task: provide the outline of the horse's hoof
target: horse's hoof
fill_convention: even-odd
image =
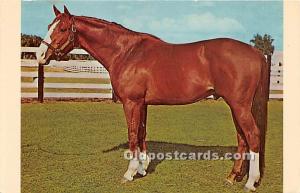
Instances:
[[[245,185],[244,190],[246,192],[255,192],[256,190],[256,188],[254,187],[246,187]]]
[[[249,188],[245,187],[244,188],[244,192],[250,192],[251,190]]]
[[[228,185],[233,185],[235,181],[235,177],[236,175],[231,173],[225,180],[225,183]]]
[[[231,186],[235,183],[234,182],[227,178],[225,180],[225,185],[230,186]]]
[[[121,184],[124,184],[128,182],[132,182],[124,177],[121,179]]]
[[[133,181],[133,177],[129,175],[128,175],[127,171],[121,180],[122,185],[123,184],[128,182]]]
[[[141,175],[142,176],[146,176],[147,173],[144,168],[140,165],[139,166],[137,170],[137,173]]]
[[[256,187],[260,186],[261,182],[261,179],[257,180],[254,184],[254,187],[258,188]]]
[[[240,182],[243,180],[244,176],[245,175],[238,175],[235,177],[235,181]]]
[[[147,172],[144,170],[136,172],[142,176],[146,176]]]

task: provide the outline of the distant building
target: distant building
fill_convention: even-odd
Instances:
[[[272,66],[283,66],[283,53],[284,52],[280,51],[275,50],[272,56]]]

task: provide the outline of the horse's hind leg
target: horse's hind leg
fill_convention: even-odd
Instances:
[[[231,184],[233,184],[235,180],[236,181],[240,182],[246,174],[248,170],[248,165],[249,165],[248,161],[243,159],[243,157],[242,157],[239,159],[234,161],[234,165],[232,170],[226,180]],[[248,146],[244,135],[242,130],[238,124],[238,123],[233,112],[232,111],[232,115],[237,132],[238,147],[237,151],[241,156],[248,152]]]
[[[259,165],[259,161],[260,139],[260,132],[257,126],[256,125],[254,118],[251,112],[251,103],[247,103],[243,102],[245,103],[236,103],[230,104],[232,110],[238,124],[241,128],[245,136],[247,143],[249,147],[251,157],[250,161],[249,176],[246,184],[245,187],[246,190],[250,190],[255,191],[256,189],[254,186],[255,182],[258,182],[260,177]]]

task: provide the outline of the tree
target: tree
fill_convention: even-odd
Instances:
[[[21,34],[21,46],[24,47],[39,47],[41,43],[42,39],[41,37],[34,35]],[[68,54],[61,60],[69,60],[67,59],[76,60],[94,60],[92,56],[83,54]],[[36,57],[35,53],[27,53],[23,52],[21,55],[21,59],[36,59]]]
[[[254,44],[254,48],[255,47],[261,51],[264,55],[272,55],[274,52],[274,45],[272,45],[272,44],[274,40],[271,36],[271,35],[266,34],[263,36],[259,35],[261,34],[258,34],[254,35],[253,39],[250,40],[250,43]]]
[[[40,43],[41,43],[42,39],[41,37],[35,35],[31,35],[21,34],[21,46],[24,47],[39,47]]]

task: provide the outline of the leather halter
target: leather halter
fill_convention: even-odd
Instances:
[[[72,21],[71,28],[69,28],[70,32],[70,34],[67,41],[59,48],[55,48],[54,46],[43,40],[40,42],[44,44],[48,47],[48,49],[52,50],[54,55],[55,59],[59,61],[63,55],[67,54],[63,52],[65,48],[72,44],[73,48],[75,47],[75,34],[77,31],[75,27],[75,24],[74,17],[72,17],[71,20]]]

